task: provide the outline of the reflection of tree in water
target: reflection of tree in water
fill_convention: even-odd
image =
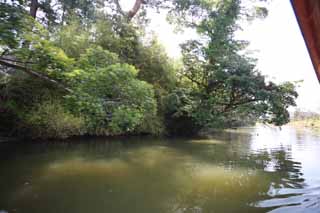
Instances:
[[[303,188],[304,186],[304,179],[302,178],[303,174],[301,171],[302,167],[300,162],[293,161],[290,150],[289,152],[283,149],[281,150],[277,150],[271,151],[272,162],[274,162],[274,166],[277,176],[282,178],[275,182],[279,187],[298,188]]]
[[[247,155],[248,165],[253,166],[258,169],[264,170],[265,174],[272,177],[273,186],[280,188],[288,187],[289,188],[304,188],[304,179],[302,178],[303,174],[301,171],[302,167],[300,162],[294,161],[291,156],[291,152],[290,148],[281,147],[281,148],[268,151],[265,150],[254,154]]]
[[[304,184],[304,180],[302,177],[300,162],[293,162],[287,149],[282,149],[269,152],[263,152],[252,154],[228,161],[221,161],[219,165],[223,165],[223,167],[213,168],[212,174],[208,174],[208,178],[195,174],[196,178],[192,179],[192,185],[183,190],[177,197],[174,212],[186,212],[190,213],[197,212],[265,212],[266,209],[253,207],[253,203],[259,202],[261,200],[270,198],[270,196],[277,196],[277,189],[282,188],[302,188]],[[201,156],[200,159],[204,159],[211,160],[210,156]],[[266,171],[264,170],[272,165],[274,167],[272,171]],[[230,155],[223,159],[230,159]],[[270,192],[271,187],[274,191]],[[217,163],[217,159],[213,160]],[[202,172],[200,170],[194,172]],[[222,168],[226,171],[221,171]]]
[[[198,142],[186,144],[179,146],[179,150],[182,150],[197,159],[200,163],[222,166],[214,168],[207,180],[199,179],[192,180],[193,187],[180,193],[177,199],[176,207],[174,212],[265,212],[267,209],[255,208],[252,204],[258,202],[263,199],[268,199],[275,196],[281,196],[280,189],[299,189],[305,186],[301,171],[301,163],[293,161],[290,147],[280,147],[276,149],[268,150],[260,150],[252,152],[249,145],[250,135],[246,134],[237,135],[229,134],[223,143],[218,143],[210,145],[205,145]],[[218,139],[223,141],[223,136]],[[195,173],[200,172],[196,168]],[[208,185],[202,186],[203,182]],[[221,172],[222,167],[225,171]]]

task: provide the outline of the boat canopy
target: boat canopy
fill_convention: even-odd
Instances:
[[[291,0],[292,5],[299,25],[307,47],[318,79],[320,82],[320,0]]]

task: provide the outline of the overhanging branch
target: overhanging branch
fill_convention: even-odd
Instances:
[[[256,102],[261,101],[263,101],[263,99],[253,98],[254,99],[249,99],[235,102],[222,104],[223,105],[225,105],[224,112],[227,112],[234,109],[236,107],[247,104]]]
[[[14,68],[15,69],[20,70],[34,77],[48,82],[58,87],[59,88],[63,89],[65,91],[72,93],[73,91],[60,82],[56,81],[57,80],[52,79],[49,77],[36,71],[29,69],[26,67],[16,64],[11,63],[7,61],[5,60],[7,59],[0,58],[0,65],[2,65],[6,67]]]

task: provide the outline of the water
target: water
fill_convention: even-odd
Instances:
[[[281,130],[262,126],[231,131],[215,135],[212,139],[182,139],[176,140],[139,138],[123,140],[89,139],[81,141],[40,143],[35,144],[19,143],[0,143],[0,212],[20,213],[174,213],[269,212],[275,213],[280,212],[291,213],[302,212],[311,213],[320,212],[320,134],[309,131],[286,127]]]

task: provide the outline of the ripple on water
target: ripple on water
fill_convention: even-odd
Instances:
[[[320,186],[316,187],[301,189],[282,188],[280,189],[269,189],[268,195],[273,197],[273,198],[260,201],[254,206],[262,208],[274,208],[270,213],[310,213],[320,213]]]

